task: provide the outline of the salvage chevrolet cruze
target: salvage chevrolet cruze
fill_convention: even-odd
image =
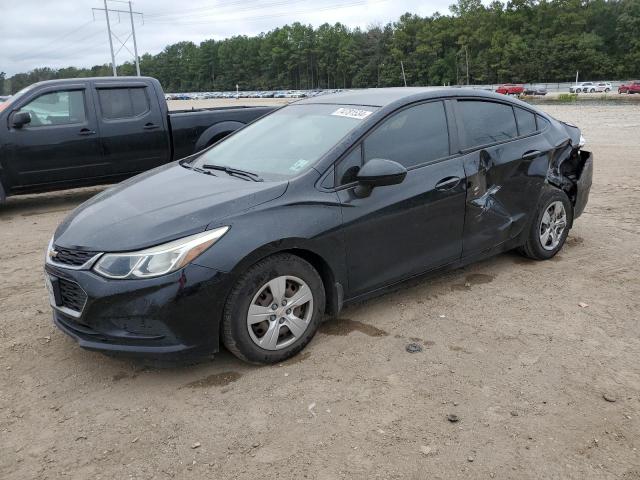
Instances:
[[[187,354],[202,355],[218,351],[221,342],[240,359],[257,363],[277,363],[299,352],[314,335],[324,315],[336,315],[344,305],[382,292],[411,277],[460,266],[513,248],[539,261],[551,258],[562,248],[572,224],[587,204],[592,175],[592,154],[584,150],[580,131],[521,101],[488,92],[462,89],[422,89],[405,88],[354,91],[302,100],[273,112],[196,155],[152,170],[102,192],[76,209],[59,226],[48,247],[45,270],[55,324],[85,348],[111,353],[172,357]]]

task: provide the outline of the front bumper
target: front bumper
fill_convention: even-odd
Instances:
[[[45,264],[45,274],[53,280],[54,290],[60,282],[68,285],[71,281],[84,302],[76,302],[73,309],[68,309],[60,299],[60,292],[52,292],[53,319],[56,326],[76,340],[81,347],[113,354],[158,357],[189,354],[200,355],[217,352],[219,347],[219,326],[224,305],[231,283],[231,275],[208,268],[192,264],[172,274],[150,279],[120,280],[106,279],[89,270],[72,270]]]

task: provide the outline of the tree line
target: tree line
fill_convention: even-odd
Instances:
[[[394,22],[385,25],[351,29],[341,24],[312,26],[295,23],[252,37],[240,35],[222,40],[207,40],[200,43],[182,42],[170,45],[157,55],[145,54],[139,59],[142,74],[158,78],[167,92],[234,90],[237,83],[241,90],[270,89],[309,89],[402,86],[405,78],[407,85],[443,85],[553,82],[572,81],[578,69],[581,79],[629,79],[640,75],[640,0],[512,0],[505,3],[495,1],[485,7],[480,0],[457,0],[446,16],[438,13],[425,17],[407,13]],[[86,68],[39,68],[7,78],[0,73],[0,90],[12,93],[36,81],[62,78],[112,75],[111,67],[107,64]],[[136,75],[133,63],[118,65],[118,75]]]

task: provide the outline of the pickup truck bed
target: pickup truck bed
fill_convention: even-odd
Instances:
[[[117,182],[136,174],[193,154],[211,145],[230,133],[273,110],[278,107],[227,107],[169,112],[163,91],[158,81],[149,77],[100,77],[49,81],[37,83],[19,92],[0,106],[0,203],[6,196]]]

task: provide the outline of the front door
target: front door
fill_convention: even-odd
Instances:
[[[26,188],[32,189],[39,186],[62,185],[105,175],[105,165],[100,151],[99,138],[92,101],[84,86],[63,88],[63,90],[50,89],[38,92],[18,106],[17,112],[29,112],[32,120],[18,129],[8,124],[7,169],[11,180],[12,190],[19,191]]]
[[[465,201],[465,188],[464,173],[461,157],[451,157],[446,115],[443,101],[434,101],[406,108],[386,119],[359,145],[336,166],[336,183],[340,185],[338,193],[342,206],[347,263],[349,268],[349,297],[353,297],[456,260],[461,257]],[[383,158],[396,161],[409,170],[402,184],[375,188],[367,198],[358,198],[354,192],[354,177],[360,164],[374,158]]]

